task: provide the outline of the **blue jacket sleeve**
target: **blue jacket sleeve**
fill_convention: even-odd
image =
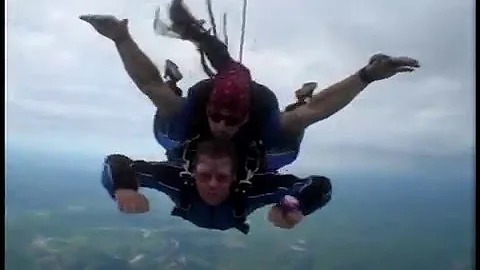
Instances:
[[[191,116],[191,106],[192,101],[187,99],[183,104],[181,110],[176,114],[169,118],[163,117],[160,115],[158,109],[154,116],[153,124],[153,128],[154,136],[157,142],[167,151],[172,149],[181,145],[186,138],[186,125],[188,121]]]
[[[187,95],[184,99],[181,110],[176,114],[168,118],[160,116],[158,109],[154,117],[153,129],[156,141],[167,151],[169,151],[179,146],[187,139],[194,133],[198,122],[207,121],[206,119],[201,119],[202,116],[198,114],[198,112],[204,110],[212,87],[212,79],[206,79],[198,82],[188,89]]]
[[[128,189],[137,190],[142,187],[155,189],[167,195],[175,201],[178,199],[182,182],[180,179],[179,175],[182,170],[183,169],[167,162],[155,162],[133,161],[127,157],[120,155],[110,155],[105,159],[103,172],[102,173],[102,184],[112,198],[115,199],[115,191],[118,189]]]
[[[255,175],[252,179],[253,185],[248,197],[249,210],[252,211],[266,205],[279,203],[285,195],[291,195],[298,199],[300,203],[300,209],[304,215],[308,215],[327,204],[331,198],[332,187],[329,179],[322,176],[310,176],[306,178],[299,178],[290,174],[283,175],[270,173],[272,174],[263,174]]]

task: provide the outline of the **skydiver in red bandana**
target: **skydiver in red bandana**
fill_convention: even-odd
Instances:
[[[154,124],[154,130],[157,141],[166,149],[170,159],[178,159],[183,151],[177,151],[185,142],[199,137],[226,140],[233,140],[239,149],[247,151],[253,143],[260,155],[266,157],[263,169],[274,171],[294,161],[297,156],[300,143],[299,139],[307,127],[336,113],[347,105],[372,82],[389,78],[399,73],[412,72],[419,66],[418,60],[406,57],[393,57],[382,54],[373,55],[366,65],[353,74],[307,99],[297,104],[296,108],[281,112],[275,94],[267,87],[252,80],[249,69],[231,57],[225,44],[205,30],[199,20],[195,19],[185,7],[182,0],[173,0],[170,9],[171,29],[183,39],[192,42],[205,54],[217,73],[214,77],[199,82],[190,88],[186,98],[175,94],[170,84],[164,81],[158,70],[148,57],[142,52],[129,33],[127,19],[119,20],[113,16],[97,15],[86,15],[79,17],[93,26],[97,32],[113,41],[124,64],[125,69],[137,86],[155,105],[157,109]],[[285,151],[285,145],[292,145],[291,150]],[[280,153],[275,149],[284,149]]]

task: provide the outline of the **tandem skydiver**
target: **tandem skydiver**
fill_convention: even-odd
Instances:
[[[138,191],[140,187],[155,189],[167,195],[174,202],[175,206],[171,214],[189,221],[197,226],[210,229],[226,230],[234,227],[247,235],[250,226],[246,223],[246,217],[256,210],[268,205],[273,205],[268,214],[268,219],[274,226],[289,229],[294,227],[306,216],[326,205],[331,199],[332,186],[328,178],[315,175],[302,179],[290,174],[283,175],[274,173],[256,174],[249,180],[253,183],[247,194],[243,189],[237,178],[236,148],[228,141],[209,140],[197,142],[196,150],[193,155],[194,162],[187,167],[175,165],[171,162],[156,162],[134,161],[124,155],[110,155],[105,159],[102,181],[103,185],[117,204],[120,211],[127,213],[146,213],[149,209],[148,199]]]
[[[394,58],[384,55],[373,56],[368,65],[355,74],[316,95],[307,103],[293,110],[280,113],[275,95],[266,87],[252,81],[248,69],[239,63],[232,60],[228,54],[228,50],[222,50],[220,45],[224,45],[217,39],[189,24],[174,16],[170,16],[177,29],[184,29],[182,38],[192,41],[196,40],[218,72],[214,78],[200,82],[189,90],[187,99],[182,99],[179,94],[173,92],[169,84],[163,81],[158,71],[151,61],[144,55],[129,35],[127,26],[128,20],[120,21],[111,16],[95,15],[88,15],[80,17],[91,24],[98,32],[114,41],[127,71],[140,90],[148,96],[157,107],[157,114],[163,121],[167,120],[172,128],[166,136],[174,144],[160,143],[168,150],[180,147],[183,161],[188,164],[195,160],[185,158],[186,149],[192,149],[192,144],[197,146],[199,138],[233,139],[237,153],[236,159],[242,160],[235,165],[245,165],[247,178],[240,178],[236,175],[235,186],[241,186],[247,182],[250,190],[255,191],[254,178],[265,169],[259,169],[258,162],[263,155],[258,146],[260,140],[267,149],[275,149],[275,144],[282,146],[278,139],[282,131],[293,131],[290,135],[296,137],[295,131],[303,132],[305,127],[334,113],[346,105],[371,82],[390,77],[399,72],[411,71],[419,65],[416,60],[405,58]],[[273,162],[267,158],[267,170],[275,170],[293,161],[295,157],[289,161]],[[185,185],[198,188],[199,183],[197,179],[192,186],[191,181],[177,181],[182,187],[179,191],[184,189]],[[152,178],[154,182],[160,183],[161,173]],[[255,154],[253,158],[247,154],[251,150],[252,141]],[[234,189],[242,193],[247,189],[243,187]],[[160,163],[141,163],[149,167]],[[114,175],[128,175],[127,170]],[[246,164],[253,163],[253,170]],[[169,167],[174,163],[164,163]],[[239,154],[239,149],[245,152]],[[106,164],[110,163],[107,157]],[[250,192],[243,194],[248,196]]]
[[[80,18],[89,23],[101,34],[114,42],[127,72],[140,90],[157,106],[155,121],[155,138],[168,152],[182,147],[186,141],[199,136],[209,138],[232,139],[239,149],[248,149],[251,144],[267,153],[264,170],[274,171],[294,161],[299,151],[275,153],[271,150],[283,148],[286,140],[299,138],[307,127],[334,114],[348,104],[372,82],[392,77],[398,73],[411,72],[419,65],[417,60],[405,57],[392,57],[381,54],[371,57],[369,63],[354,74],[314,95],[307,104],[290,111],[281,112],[275,94],[265,86],[252,81],[249,70],[244,66],[231,58],[225,45],[198,25],[198,21],[182,9],[182,1],[174,0],[170,10],[171,25],[183,39],[193,42],[204,52],[217,73],[213,78],[200,81],[189,89],[186,99],[173,92],[169,84],[163,81],[159,71],[146,55],[141,51],[130,35],[128,29],[128,20],[119,20],[112,16],[96,15],[85,15]],[[168,125],[168,135],[164,131],[164,125]]]
[[[275,159],[287,157],[297,156],[299,152],[301,143],[303,139],[304,132],[300,132],[302,133],[296,137],[290,136],[285,139],[283,144],[279,145],[275,148],[268,149],[268,152],[266,153],[267,159],[274,163],[281,164],[283,162],[273,162]],[[300,88],[295,91],[296,101],[286,106],[284,111],[291,111],[309,102],[313,96],[313,92],[317,87],[317,82],[308,82],[303,84]],[[181,96],[183,91],[178,87],[178,83],[183,77],[183,76],[178,66],[171,60],[167,58],[165,65],[164,77],[172,90],[178,95]],[[169,127],[172,127],[168,123],[168,121],[163,121],[157,114],[155,124],[156,136],[167,136],[164,134],[170,134]],[[178,159],[178,153],[174,153],[180,149],[175,149],[166,152],[168,159],[173,160]],[[160,143],[163,140],[157,138]]]

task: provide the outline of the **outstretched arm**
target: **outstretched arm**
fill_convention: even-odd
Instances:
[[[154,103],[163,117],[167,117],[174,114],[179,111],[183,103],[183,99],[175,94],[168,84],[163,81],[160,73],[154,64],[139,47],[133,39],[129,35],[119,40],[115,41],[115,45],[124,65],[125,69],[138,88]]]
[[[303,130],[307,127],[317,122],[327,118],[344,108],[346,106],[373,81],[389,78],[398,73],[407,72],[411,72],[419,65],[417,60],[405,57],[391,57],[386,55],[378,54],[372,57],[369,64],[359,71],[343,80],[332,85],[314,96],[310,102],[294,110],[282,114],[281,123],[283,130],[288,132],[297,133]]]
[[[339,111],[349,104],[361,91],[367,87],[368,83],[364,82],[357,73],[356,73],[330,86],[319,93],[313,96],[310,102],[292,110],[282,113],[281,120],[282,129],[288,132],[297,134],[310,125],[327,118]]]
[[[265,174],[261,175],[255,175],[252,181],[253,184],[252,189],[249,195],[249,199],[254,209],[257,205],[277,204],[283,199],[285,195],[290,195],[295,197],[300,203],[300,210],[303,215],[308,215],[327,204],[330,200],[332,187],[329,179],[322,176],[310,176],[306,178],[299,178],[293,175],[289,174],[282,175],[278,174]]]
[[[183,103],[183,99],[175,94],[170,88],[169,85],[162,80],[160,73],[153,63],[142,51],[132,38],[128,30],[128,20],[125,19],[121,21],[112,16],[104,15],[84,15],[79,18],[85,21],[92,25],[98,33],[110,39],[114,42],[127,72],[138,88],[147,96],[148,96],[158,109],[162,116],[168,118],[178,112],[181,108]]]
[[[102,174],[102,184],[112,198],[116,199],[116,192],[119,190],[128,190],[137,191],[141,187],[155,189],[167,195],[175,201],[178,199],[179,194],[182,183],[178,176],[182,168],[174,166],[167,162],[162,162],[154,163],[142,161],[134,161],[127,157],[122,155],[115,154],[107,156],[104,162],[104,168]]]
[[[262,176],[254,183],[254,187],[258,185],[257,192],[263,189],[262,194],[257,194],[253,197],[257,208],[267,204],[275,203],[268,213],[268,220],[275,226],[280,228],[289,229],[293,228],[302,221],[303,217],[309,215],[327,204],[331,199],[331,183],[328,178],[321,176],[312,176],[302,179],[292,175],[279,175],[272,174]],[[287,194],[297,199],[299,205],[291,209],[287,209],[280,204],[284,199]]]

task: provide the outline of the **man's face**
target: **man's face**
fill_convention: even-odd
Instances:
[[[240,117],[231,115],[228,111],[225,110],[216,112],[209,111],[207,112],[209,125],[212,134],[215,138],[222,139],[229,139],[235,135],[243,124],[247,121],[248,117]]]
[[[209,205],[215,206],[220,204],[227,199],[230,194],[230,187],[234,179],[234,175],[232,171],[232,161],[230,157],[212,158],[206,155],[200,155],[198,158],[194,174],[197,189],[201,198]]]

